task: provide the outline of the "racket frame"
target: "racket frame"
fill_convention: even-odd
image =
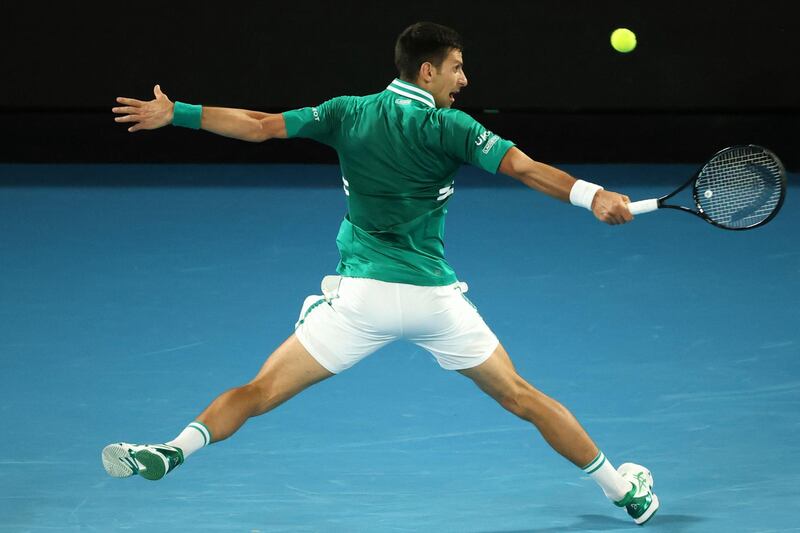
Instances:
[[[709,223],[720,228],[733,231],[740,231],[752,229],[763,225],[773,219],[781,209],[786,195],[787,185],[787,178],[785,169],[779,158],[770,150],[758,145],[748,144],[746,145],[735,145],[724,148],[715,153],[711,158],[696,171],[692,177],[679,187],[670,193],[656,199],[658,208],[667,208],[687,212],[695,215]],[[780,197],[775,207],[768,217],[763,220],[749,226],[734,228],[716,222],[704,212],[700,204],[696,183],[701,173],[712,160],[723,153],[741,148],[754,148],[765,152],[778,164],[780,171]],[[692,184],[692,197],[698,210],[683,206],[663,203],[685,189]]]

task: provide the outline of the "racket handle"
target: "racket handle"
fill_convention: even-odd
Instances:
[[[654,211],[659,208],[657,199],[650,199],[634,202],[628,203],[628,209],[632,215],[637,215]]]

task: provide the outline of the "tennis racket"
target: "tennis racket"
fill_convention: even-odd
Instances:
[[[627,204],[631,214],[636,215],[666,208],[675,209],[693,214],[718,227],[731,230],[745,230],[764,225],[776,216],[784,201],[787,184],[785,169],[776,155],[767,149],[756,145],[739,145],[726,148],[718,152],[689,180],[673,192],[659,198],[639,201]],[[664,203],[690,185],[692,186],[693,208]]]

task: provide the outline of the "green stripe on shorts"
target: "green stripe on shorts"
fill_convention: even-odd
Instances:
[[[309,307],[304,314],[302,319],[298,322],[298,326],[302,325],[309,314],[310,312],[322,303],[325,302],[325,298],[321,298],[314,303],[310,306]]]

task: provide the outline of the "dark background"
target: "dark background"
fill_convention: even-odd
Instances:
[[[0,162],[335,162],[333,150],[302,140],[252,144],[174,128],[131,135],[113,121],[111,109],[118,94],[146,100],[157,82],[173,100],[272,111],[312,105],[339,94],[367,94],[381,91],[394,76],[393,45],[398,32],[416,20],[431,20],[456,27],[465,39],[465,67],[470,83],[456,103],[495,132],[515,141],[534,158],[552,162],[701,162],[724,145],[753,142],[777,151],[791,170],[800,168],[797,151],[800,104],[796,2],[772,0],[752,3],[716,0],[676,1],[531,1],[483,2],[303,2],[241,1],[186,3],[16,3],[2,8],[2,83],[0,87]],[[640,41],[634,53],[623,55],[610,49],[609,32],[620,26],[632,28]]]

